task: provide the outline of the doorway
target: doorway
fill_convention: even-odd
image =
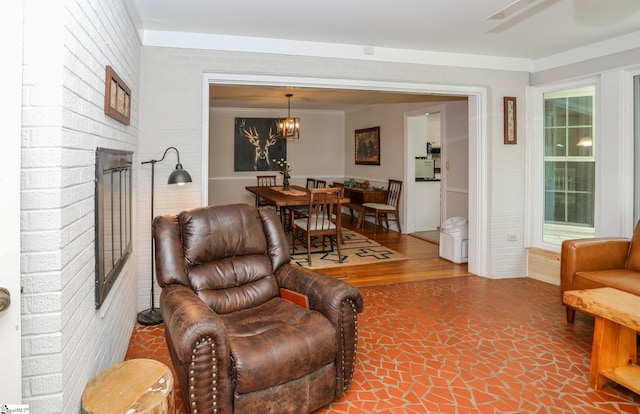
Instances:
[[[442,176],[440,168],[441,139],[444,137],[442,115],[446,110],[445,104],[436,106],[429,106],[406,114],[407,157],[409,166],[407,180],[407,207],[406,226],[408,233],[428,232],[429,240],[433,239],[433,232],[437,233],[442,220],[441,213],[441,180]]]
[[[208,108],[209,100],[209,84],[230,85],[244,85],[283,86],[305,88],[327,88],[353,90],[366,90],[440,95],[465,96],[468,110],[468,168],[476,172],[473,178],[469,177],[468,204],[469,218],[469,271],[480,276],[488,275],[486,258],[488,242],[487,203],[486,196],[488,163],[487,158],[488,126],[487,122],[488,92],[486,88],[467,86],[343,79],[244,74],[204,73],[203,78],[203,108]],[[202,139],[203,165],[208,165],[209,143],[209,111],[205,110],[203,114],[203,128]],[[409,164],[407,145],[407,137],[405,132],[404,147],[405,183],[409,175],[415,178],[415,172],[410,172],[408,166],[415,168],[414,162]],[[204,177],[201,194],[203,203],[207,203],[209,187],[208,177]],[[402,216],[407,217],[407,204],[408,191],[404,191],[401,203]],[[203,168],[203,175],[208,169]]]

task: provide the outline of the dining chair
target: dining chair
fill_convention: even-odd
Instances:
[[[307,178],[306,181],[306,187],[307,189],[311,189],[316,187],[316,180],[312,178]]]
[[[257,175],[257,186],[262,187],[271,187],[276,186],[276,175]],[[259,207],[262,206],[273,205],[273,204],[265,200],[260,199],[260,197],[256,195],[255,207]]]
[[[327,182],[324,180],[316,180],[315,187],[316,188],[326,188],[327,186]]]
[[[335,188],[336,188],[340,190],[340,197],[344,199],[344,190],[345,186],[343,183],[339,182],[334,182],[329,186]],[[340,225],[339,232],[339,239],[344,246],[345,242],[344,237],[342,233],[342,228]],[[342,212],[341,209],[335,212],[336,216],[341,215]],[[341,207],[345,206],[345,205],[341,203]]]
[[[334,240],[337,250],[339,263],[342,263],[342,259],[340,247],[338,240],[341,234],[341,218],[339,213],[341,209],[341,188],[329,187],[327,188],[315,188],[310,190],[310,195],[308,207],[308,213],[304,215],[293,210],[291,211],[292,239],[292,252],[295,252],[296,238],[306,246],[309,266],[312,266],[311,251],[311,245],[312,238],[322,237],[322,250],[326,252],[326,239],[328,236],[331,250],[333,251]]]
[[[388,228],[389,228],[389,220],[396,222],[399,234],[401,231],[401,226],[399,218],[399,204],[403,181],[390,179],[388,182],[387,193],[385,203],[363,203],[362,208],[363,220],[360,228],[364,227],[366,216],[369,212],[375,217],[374,222],[374,234],[376,234],[378,224],[382,225],[383,218]],[[393,213],[393,218],[388,217]]]
[[[344,207],[348,208],[350,213],[351,217],[354,217],[354,210],[358,211],[358,215],[362,215],[362,205],[360,204],[349,202],[350,203],[346,203],[342,204],[342,207]],[[332,184],[333,187],[342,187],[343,189],[343,195],[344,193],[345,184],[341,182],[335,182],[335,180]]]

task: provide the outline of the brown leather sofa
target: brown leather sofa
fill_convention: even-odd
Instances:
[[[357,314],[363,310],[363,298],[356,288],[342,281],[290,263],[288,246],[278,217],[273,209],[238,204],[197,208],[174,215],[156,217],[153,223],[157,280],[162,288],[160,303],[167,342],[186,405],[191,413],[308,413],[326,405],[349,388],[353,375],[357,345]],[[299,293],[308,299],[309,310],[281,297],[281,287]]]
[[[561,260],[561,298],[564,291],[610,287],[632,293],[640,296],[640,221],[636,226],[632,239],[620,238],[598,238],[567,240],[562,243]],[[566,312],[567,322],[573,323],[575,318],[575,309],[566,306]]]

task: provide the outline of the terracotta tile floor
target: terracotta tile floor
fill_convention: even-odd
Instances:
[[[530,279],[493,280],[477,277],[454,278],[360,288],[365,299],[365,311],[360,315],[358,363],[352,387],[345,395],[317,413],[577,413],[640,413],[640,396],[616,384],[609,383],[600,391],[589,390],[587,383],[593,327],[593,319],[578,312],[574,325],[567,325],[558,287]],[[171,366],[163,335],[163,329],[162,325],[154,327],[135,326],[127,358],[147,357],[157,359]],[[175,403],[179,413],[185,413],[180,392]]]

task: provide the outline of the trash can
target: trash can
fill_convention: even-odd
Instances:
[[[462,217],[452,217],[445,220],[440,227],[440,236],[439,253],[440,257],[451,261],[455,263],[468,263],[468,222],[466,218]]]

